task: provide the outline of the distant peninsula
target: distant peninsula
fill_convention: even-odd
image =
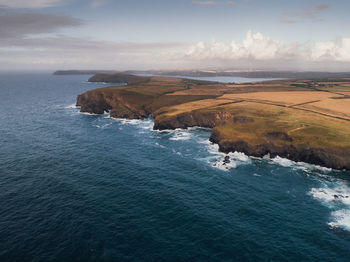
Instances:
[[[106,74],[111,75],[120,74],[143,75],[170,76],[193,77],[216,77],[214,76],[230,77],[265,78],[282,78],[297,79],[301,80],[308,79],[321,80],[327,78],[350,78],[350,72],[317,72],[312,71],[308,72],[290,71],[274,71],[252,70],[126,70],[122,71],[112,70],[61,70],[54,72],[54,75],[84,75],[88,74],[92,75],[99,74]]]
[[[219,150],[226,153],[237,151],[242,152],[250,156],[261,157],[267,155],[284,157],[294,161],[314,164],[335,169],[343,169],[350,170],[350,78],[333,78],[328,75],[321,77],[300,79],[272,81],[242,84],[229,84],[160,76],[144,77],[123,73],[106,74],[100,72],[88,80],[94,82],[126,83],[128,85],[106,87],[88,91],[78,96],[76,105],[81,107],[81,112],[100,114],[108,111],[111,117],[133,119],[154,118],[154,129],[159,130],[194,127],[204,127],[213,129],[210,141],[219,145]]]

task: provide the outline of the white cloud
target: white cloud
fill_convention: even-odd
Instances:
[[[63,1],[59,0],[0,0],[0,8],[19,8],[28,9],[43,8],[55,6],[59,5]]]
[[[323,61],[344,62],[350,62],[350,38],[340,38],[334,41],[320,42],[316,42],[312,44],[304,43],[305,44],[298,43],[286,44],[279,40],[275,40],[263,35],[260,33],[253,33],[250,29],[246,35],[245,39],[240,43],[233,41],[230,44],[222,43],[213,40],[209,43],[200,42],[195,45],[190,47],[186,54],[187,58],[198,60],[248,60],[253,61],[276,60],[286,60],[290,62],[319,62]]]
[[[334,41],[320,42],[315,43],[312,50],[311,57],[313,60],[318,61],[323,61],[330,60],[342,62],[350,62],[350,38],[340,38]]]
[[[42,36],[46,32],[56,33],[62,26],[74,26],[79,25],[80,21],[69,21],[68,17],[39,17],[43,24],[34,28],[40,28],[36,31],[30,27],[24,27],[22,31],[18,31],[22,24],[26,24],[27,15],[24,15],[23,22],[18,21],[18,24],[6,23],[0,19],[0,24],[9,25],[0,32],[0,69],[19,68],[75,68],[130,69],[219,68],[256,69],[275,70],[307,70],[330,71],[347,71],[350,65],[350,38],[339,38],[333,41],[298,43],[285,43],[280,40],[273,39],[262,34],[249,31],[241,42],[222,43],[214,40],[210,42],[200,42],[194,45],[186,43],[152,43],[110,42],[87,38],[73,37],[57,34],[49,36]],[[13,31],[19,32],[15,35],[10,33]],[[67,24],[63,24],[62,20],[66,20]]]
[[[246,37],[240,44],[233,41],[229,44],[219,43],[214,40],[210,43],[199,42],[197,45],[191,47],[186,54],[188,56],[197,59],[236,59],[270,60],[273,59],[283,59],[295,57],[299,50],[298,44],[293,44],[287,45],[278,40],[274,40],[259,33],[254,33],[250,30],[246,33]]]

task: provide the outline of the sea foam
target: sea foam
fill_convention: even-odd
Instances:
[[[312,188],[309,193],[313,198],[319,201],[326,206],[332,210],[331,215],[330,222],[328,222],[328,225],[333,228],[341,228],[350,231],[350,187],[345,181],[339,180],[330,184],[324,184],[324,186],[320,188]]]
[[[262,158],[266,160],[273,164],[277,164],[284,167],[289,167],[306,171],[307,170],[318,170],[324,172],[331,172],[332,170],[331,168],[323,167],[318,165],[310,164],[303,162],[297,162],[284,158],[277,156],[273,158],[271,158],[267,155]]]
[[[76,109],[80,108],[80,106],[76,106],[76,104],[72,104],[64,107],[66,109]]]
[[[175,130],[175,131],[172,136],[172,137],[169,138],[169,140],[179,141],[180,140],[187,140],[191,139],[192,135],[189,131],[185,130]]]
[[[350,231],[350,209],[341,209],[343,210],[338,210],[331,213],[331,214],[333,221],[328,223],[328,225],[332,228],[340,228]]]

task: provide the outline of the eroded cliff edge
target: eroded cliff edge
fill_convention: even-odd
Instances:
[[[228,93],[239,94],[243,93],[235,87],[219,84],[209,84],[197,83],[175,78],[171,79],[158,77],[141,80],[127,86],[108,87],[89,91],[78,96],[76,105],[81,106],[81,112],[100,114],[108,111],[112,117],[133,119],[154,118],[154,129],[160,130],[193,127],[199,127],[214,128],[209,141],[219,144],[220,151],[228,153],[236,151],[245,153],[250,156],[262,157],[268,154],[272,157],[277,156],[284,157],[292,160],[310,163],[336,169],[345,169],[350,170],[350,122],[341,118],[328,116],[307,110],[303,110],[279,103],[275,104],[266,102],[260,103],[244,100],[239,97],[224,97]],[[306,92],[303,88],[296,91]],[[252,87],[247,86],[246,90]]]

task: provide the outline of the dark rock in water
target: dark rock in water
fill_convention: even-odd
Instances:
[[[333,195],[335,199],[344,198],[349,198],[349,196],[339,195]]]
[[[224,164],[227,164],[231,162],[230,159],[230,157],[229,156],[225,156],[224,160],[223,161]]]

